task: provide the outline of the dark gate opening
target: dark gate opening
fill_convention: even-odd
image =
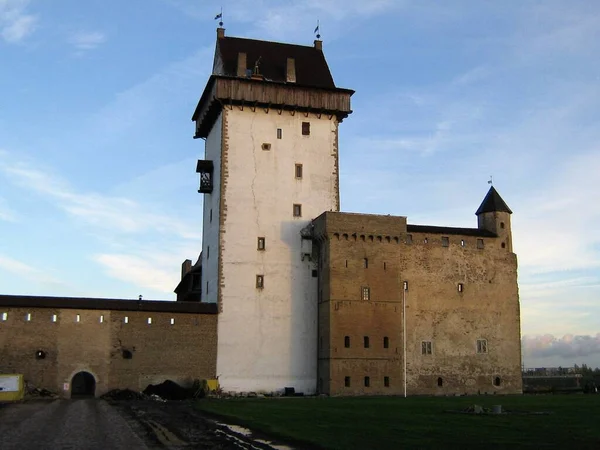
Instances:
[[[87,372],[78,372],[73,378],[71,384],[71,397],[94,397],[96,384],[94,376]]]

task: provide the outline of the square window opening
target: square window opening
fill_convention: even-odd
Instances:
[[[170,319],[170,324],[173,325],[175,324],[175,319],[173,318]]]
[[[365,376],[364,379],[364,386],[366,387],[370,387],[370,378],[369,376]]]
[[[318,271],[315,269],[313,269],[312,272],[312,276],[313,278],[317,278],[318,276]]]
[[[432,342],[430,341],[422,341],[422,354],[425,355],[431,355],[432,353]]]
[[[441,240],[442,246],[445,247],[449,247],[449,237],[442,237]]]
[[[57,316],[58,315],[54,314],[52,316],[52,322],[55,322],[53,323],[57,322]]]
[[[3,312],[2,315],[2,321],[7,321],[8,317],[8,313],[7,312]]]
[[[264,251],[266,248],[266,238],[264,237],[258,237],[257,240],[257,250],[262,251]]]
[[[296,217],[301,217],[302,215],[302,205],[300,204],[294,204],[293,207],[293,216]]]
[[[261,289],[264,288],[264,276],[262,275],[256,275],[256,287],[257,289]]]
[[[387,336],[383,338],[383,346],[385,349],[389,348],[389,339]]]
[[[350,387],[351,385],[351,378],[348,376],[347,375],[344,379],[345,388],[346,387]]]
[[[368,336],[364,336],[363,340],[364,342],[364,348],[369,348],[370,346],[370,342],[368,341],[370,341]]]
[[[310,135],[310,122],[302,122],[302,135]]]
[[[482,354],[488,353],[487,340],[483,339],[480,339],[478,340],[477,341],[477,353]]]
[[[362,300],[364,300],[366,301],[370,300],[370,288],[368,287],[363,287],[362,290]]]
[[[390,387],[390,378],[387,376],[385,376],[384,379],[384,387]]]
[[[303,177],[303,165],[301,164],[295,164],[295,178],[298,179],[302,179]]]
[[[368,268],[368,258],[364,258],[363,263],[363,265],[365,269]]]
[[[344,344],[345,348],[350,348],[350,338],[349,336],[345,336],[344,340]]]
[[[149,317],[147,318],[147,322],[149,325],[152,324],[152,319],[153,318]]]
[[[125,324],[129,323],[129,319],[126,315],[124,318],[124,323],[127,323]]]

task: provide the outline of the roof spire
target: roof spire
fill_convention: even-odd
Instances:
[[[506,212],[512,215],[512,212],[493,186],[491,186],[483,201],[475,214],[478,215],[489,212]],[[492,180],[488,180],[488,184],[491,184]]]

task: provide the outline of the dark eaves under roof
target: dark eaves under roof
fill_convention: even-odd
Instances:
[[[238,53],[246,53],[246,68],[252,70],[258,61],[259,72],[267,81],[286,82],[287,65],[287,58],[295,59],[296,83],[300,85],[322,88],[336,88],[322,50],[310,46],[306,46],[233,37],[218,38],[218,48],[223,66],[223,72],[219,75],[232,76],[237,76]]]
[[[437,226],[421,225],[407,224],[407,232],[412,233],[426,233],[435,234],[458,235],[470,236],[485,237],[497,237],[497,235],[485,229],[473,228],[445,227]]]
[[[483,213],[492,212],[506,212],[510,214],[513,213],[492,185],[489,190],[480,206],[475,214],[478,215]]]
[[[34,296],[0,295],[0,306],[22,308],[79,309],[96,310],[131,311],[162,312],[204,314],[218,314],[217,304],[207,303],[191,302],[132,300],[122,299],[86,298],[60,297]]]

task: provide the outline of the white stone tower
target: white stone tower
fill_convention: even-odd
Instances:
[[[314,46],[303,46],[228,37],[219,27],[212,75],[208,81],[192,119],[196,124],[196,137],[205,139],[205,159],[198,161],[197,171],[201,178],[200,192],[204,194],[202,268],[202,301],[219,303],[217,372],[222,390],[234,392],[279,392],[288,386],[310,395],[317,389],[317,261],[312,261],[311,241],[302,239],[300,231],[323,211],[339,211],[338,125],[350,112],[351,90],[336,88],[323,55],[321,41],[315,41]]]

